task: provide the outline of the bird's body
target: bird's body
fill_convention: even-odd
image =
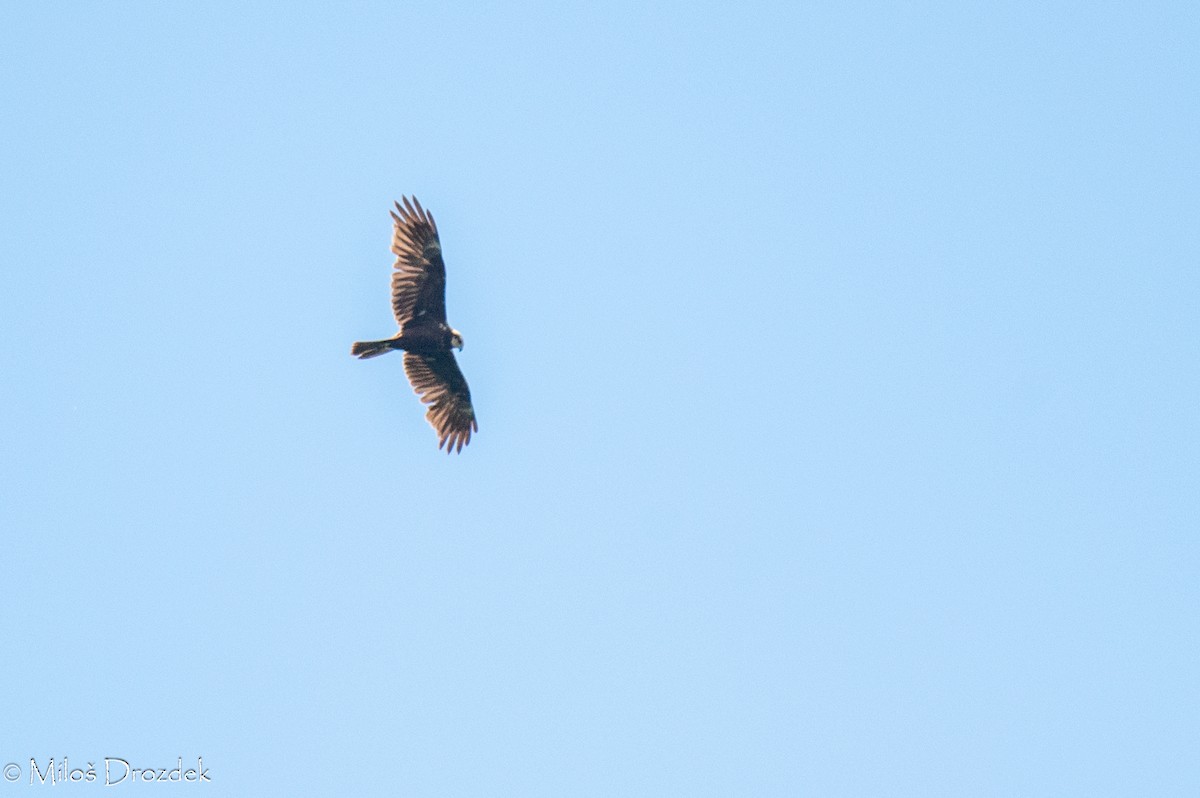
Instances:
[[[432,217],[415,198],[403,197],[403,206],[396,202],[392,251],[397,255],[392,280],[392,305],[400,331],[390,339],[354,343],[350,352],[361,359],[371,358],[396,350],[404,351],[405,371],[416,393],[429,408],[425,416],[439,436],[439,448],[459,452],[478,428],[468,386],[453,355],[453,348],[463,349],[463,336],[446,323],[445,296],[445,272],[436,225]]]
[[[363,360],[396,350],[400,350],[419,354],[431,354],[448,351],[455,346],[455,332],[445,324],[435,325],[411,325],[392,338],[377,341],[357,342],[352,346],[352,354]]]

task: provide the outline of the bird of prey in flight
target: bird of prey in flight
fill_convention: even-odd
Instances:
[[[445,300],[445,270],[437,227],[433,217],[415,198],[402,197],[403,203],[395,203],[392,251],[396,256],[391,282],[393,311],[400,331],[391,338],[374,341],[354,342],[350,353],[364,360],[395,350],[404,350],[404,368],[410,382],[423,403],[430,405],[425,416],[438,435],[440,449],[458,452],[469,442],[473,431],[479,430],[467,383],[457,364],[452,349],[463,349],[463,336],[447,324]]]

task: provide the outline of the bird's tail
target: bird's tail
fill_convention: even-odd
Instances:
[[[384,354],[392,349],[392,339],[384,339],[386,340],[358,342],[352,344],[351,354],[361,359],[366,359]]]

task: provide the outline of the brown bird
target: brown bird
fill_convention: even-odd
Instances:
[[[414,198],[402,197],[403,205],[395,203],[392,252],[397,256],[392,277],[392,305],[400,330],[394,337],[377,341],[355,342],[350,352],[361,360],[403,349],[405,373],[421,401],[429,406],[426,417],[439,437],[439,449],[458,452],[469,442],[473,431],[479,430],[467,383],[456,362],[452,348],[463,349],[463,336],[447,324],[445,301],[445,270],[437,228],[433,216]]]

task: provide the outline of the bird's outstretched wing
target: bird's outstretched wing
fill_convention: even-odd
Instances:
[[[392,278],[392,301],[395,317],[402,329],[411,322],[446,322],[445,291],[445,269],[436,224],[431,214],[423,208],[415,197],[410,201],[406,195],[402,203],[395,203],[396,211],[391,212],[394,222],[392,251],[397,257]]]
[[[437,433],[439,440],[439,449],[445,447],[447,452],[458,451],[469,442],[472,432],[479,431],[467,383],[451,351],[434,354],[419,354],[406,352],[404,356],[404,367],[409,380],[422,402],[429,405],[426,417]]]

